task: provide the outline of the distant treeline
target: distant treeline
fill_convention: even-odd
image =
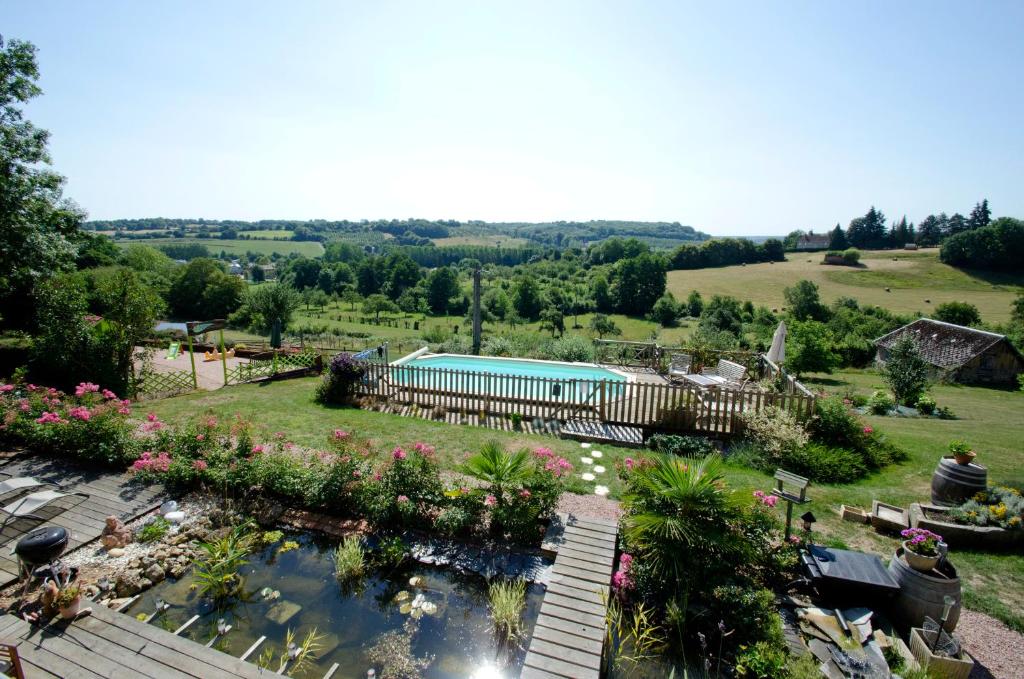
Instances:
[[[1006,217],[995,220],[989,225],[950,236],[943,242],[940,252],[941,261],[951,265],[975,269],[1017,271],[1021,270],[1022,254],[1024,250],[1024,221]]]
[[[675,270],[697,269],[785,260],[785,248],[783,242],[777,239],[768,239],[759,244],[745,239],[713,239],[698,245],[680,245],[669,258],[669,268]]]
[[[612,220],[595,220],[587,222],[563,221],[542,223],[510,222],[491,223],[471,221],[466,224],[467,227],[487,227],[515,237],[525,238],[541,243],[564,248],[572,244],[583,245],[615,236],[626,238],[630,237],[680,241],[700,241],[710,239],[709,235],[698,231],[692,227],[683,225],[677,222],[647,222]]]
[[[460,245],[462,246],[406,246],[394,249],[399,250],[421,266],[432,268],[456,264],[464,260],[475,260],[482,264],[494,264],[508,266],[513,266],[544,257],[546,252],[542,249],[529,247],[519,248],[502,248],[487,246]]]

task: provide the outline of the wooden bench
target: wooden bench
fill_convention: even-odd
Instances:
[[[717,366],[713,369],[706,369],[702,370],[701,374],[707,376],[716,376],[722,378],[725,383],[732,385],[739,385],[743,383],[745,379],[747,368],[740,364],[724,359],[719,359]]]

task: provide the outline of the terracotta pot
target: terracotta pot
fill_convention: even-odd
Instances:
[[[957,464],[963,465],[967,465],[971,463],[974,459],[976,457],[976,453],[973,451],[969,451],[965,453],[958,453],[953,456]]]
[[[59,614],[64,619],[71,619],[75,617],[79,614],[81,605],[81,596],[79,595],[66,607],[59,608]]]
[[[937,566],[940,556],[925,556],[912,551],[909,541],[903,541],[904,552],[903,556],[910,567],[917,571],[926,573],[932,571]]]

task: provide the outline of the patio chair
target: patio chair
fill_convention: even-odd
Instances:
[[[681,380],[682,376],[690,374],[692,362],[692,355],[683,353],[675,353],[670,355],[669,380],[673,382]]]
[[[56,484],[49,482],[42,482],[30,477],[12,477],[0,482],[0,502],[6,500],[8,495],[18,494],[25,491],[47,485],[57,487]]]
[[[88,500],[89,495],[83,492],[65,493],[54,490],[47,490],[33,493],[20,498],[0,509],[0,514],[5,515],[0,526],[0,531],[6,528],[10,522],[22,518],[28,518],[40,521],[47,520],[34,513],[61,498],[78,495]]]
[[[21,664],[17,646],[7,643],[0,643],[0,671],[3,675],[13,677],[16,679],[25,679],[25,675]]]

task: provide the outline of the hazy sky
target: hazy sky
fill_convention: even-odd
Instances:
[[[904,214],[916,222],[931,211],[965,212],[986,196],[996,215],[1024,215],[1024,2],[766,2],[738,3],[509,1],[417,2],[11,2],[0,5],[0,30],[6,38],[28,39],[38,45],[44,95],[29,106],[30,119],[51,131],[55,167],[69,178],[68,193],[95,218],[166,217],[340,219],[421,217],[510,221],[625,219],[680,221],[717,235],[785,233],[795,228],[823,230],[878,205],[890,218]]]

